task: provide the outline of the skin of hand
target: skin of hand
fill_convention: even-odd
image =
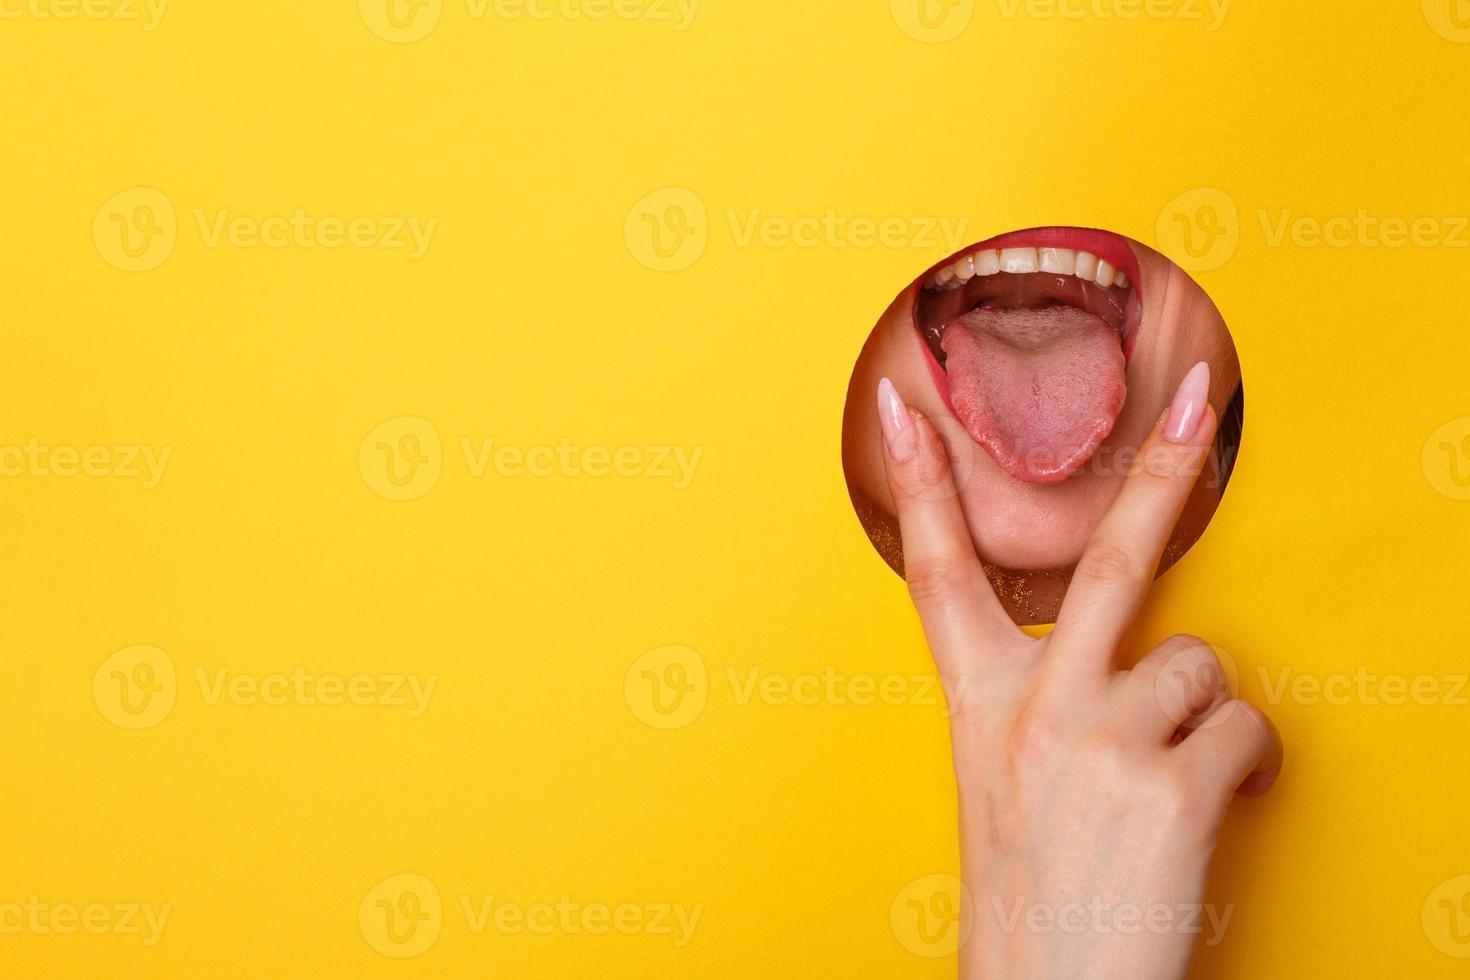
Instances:
[[[1163,642],[1130,671],[1116,668],[1116,649],[1149,591],[1160,556],[1206,459],[1217,421],[1208,400],[1208,366],[1192,369],[1142,447],[1120,493],[1087,545],[1051,634],[1039,639],[1018,630],[999,602],[977,556],[961,509],[946,445],[926,416],[906,406],[886,378],[878,389],[887,476],[900,523],[908,587],[946,690],[963,692],[949,708],[959,807],[962,877],[974,915],[970,932],[959,953],[963,980],[986,978],[1178,978],[1187,975],[1197,933],[1186,925],[1202,913],[1209,864],[1227,807],[1235,795],[1261,795],[1274,783],[1282,765],[1282,743],[1273,725],[1258,708],[1232,698],[1214,650],[1200,639],[1180,635]]]

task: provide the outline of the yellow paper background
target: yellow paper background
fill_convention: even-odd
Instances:
[[[169,448],[163,478],[60,476],[29,463],[0,481],[7,544],[1,709],[7,740],[0,902],[170,906],[163,935],[0,934],[0,971],[12,977],[687,977],[950,976],[955,961],[905,944],[906,889],[958,866],[945,720],[922,680],[931,664],[900,585],[873,554],[847,504],[837,447],[844,385],[861,341],[898,288],[950,249],[927,219],[966,223],[963,243],[1051,222],[1106,227],[1156,245],[1193,268],[1233,327],[1249,393],[1243,458],[1210,532],[1160,587],[1137,643],[1187,629],[1220,644],[1286,735],[1289,767],[1272,797],[1236,807],[1220,849],[1210,901],[1236,906],[1223,945],[1201,952],[1198,977],[1460,976],[1467,966],[1446,910],[1469,889],[1466,691],[1464,556],[1469,417],[1464,173],[1470,32],[1454,2],[1235,3],[1218,24],[1204,3],[936,4],[928,34],[901,2],[798,4],[705,0],[682,32],[647,2],[601,20],[429,1],[424,37],[400,44],[370,4],[173,2],[155,28],[56,0],[4,0],[0,30],[4,287],[1,446]],[[292,215],[436,220],[429,249],[209,246],[197,217]],[[198,677],[288,675],[298,667],[314,675],[436,675],[429,708],[210,701]],[[461,904],[701,907],[690,942],[659,932],[474,929]],[[404,960],[374,948],[372,889],[396,875],[422,876],[442,899],[434,941]],[[438,479],[416,500],[388,501],[364,438],[399,417],[439,436]],[[137,730],[118,724],[103,661],[138,644],[158,649],[176,672],[164,718]],[[469,470],[470,445],[634,449],[638,475],[592,477],[557,459],[549,476]],[[152,270],[127,272],[106,230],[137,216],[133,188],[155,188],[175,210],[173,251]],[[1323,681],[1365,673],[1440,680],[1438,699],[1268,697],[1260,671]],[[1276,230],[1283,215],[1326,222],[1364,213],[1421,225],[1421,241],[1392,246],[1357,227],[1331,245]],[[640,685],[676,660],[703,709],[658,728]],[[831,693],[828,674],[896,684],[900,703],[857,705]],[[654,472],[660,446],[702,454],[687,487]],[[743,693],[752,672],[816,689],[815,698]],[[897,241],[866,245],[850,222],[897,220]]]

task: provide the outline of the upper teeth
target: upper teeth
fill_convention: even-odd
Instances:
[[[977,276],[984,277],[1000,273],[1017,274],[1044,272],[1073,276],[1106,287],[1128,288],[1131,283],[1123,271],[1091,253],[1069,249],[1024,247],[986,250],[970,254],[938,270],[927,282],[928,289],[955,290]]]

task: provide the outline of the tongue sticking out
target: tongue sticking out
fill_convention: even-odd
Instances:
[[[953,408],[968,431],[1013,478],[1036,483],[1060,483],[1088,461],[1112,429],[1126,396],[1125,361],[1118,333],[1101,319],[1074,307],[1058,306],[1038,310],[979,308],[947,325],[941,339]]]

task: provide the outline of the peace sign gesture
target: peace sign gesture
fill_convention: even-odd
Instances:
[[[877,391],[888,482],[897,508],[908,587],[947,690],[965,692],[950,709],[961,817],[963,875],[974,913],[973,932],[961,953],[962,977],[1182,977],[1187,971],[1195,938],[1222,917],[1201,906],[1208,864],[1226,807],[1234,794],[1259,795],[1273,785],[1282,763],[1282,741],[1268,718],[1252,705],[1232,699],[1214,649],[1198,638],[1177,635],[1161,644],[1132,670],[1120,671],[1114,661],[1118,644],[1146,597],[1166,542],[1206,461],[1217,420],[1207,400],[1209,368],[1202,362],[1184,376],[1172,405],[1141,447],[1125,485],[1080,559],[1053,632],[1038,640],[1018,630],[1002,607],[976,554],[960,506],[945,445],[928,419],[905,405],[887,378]]]

